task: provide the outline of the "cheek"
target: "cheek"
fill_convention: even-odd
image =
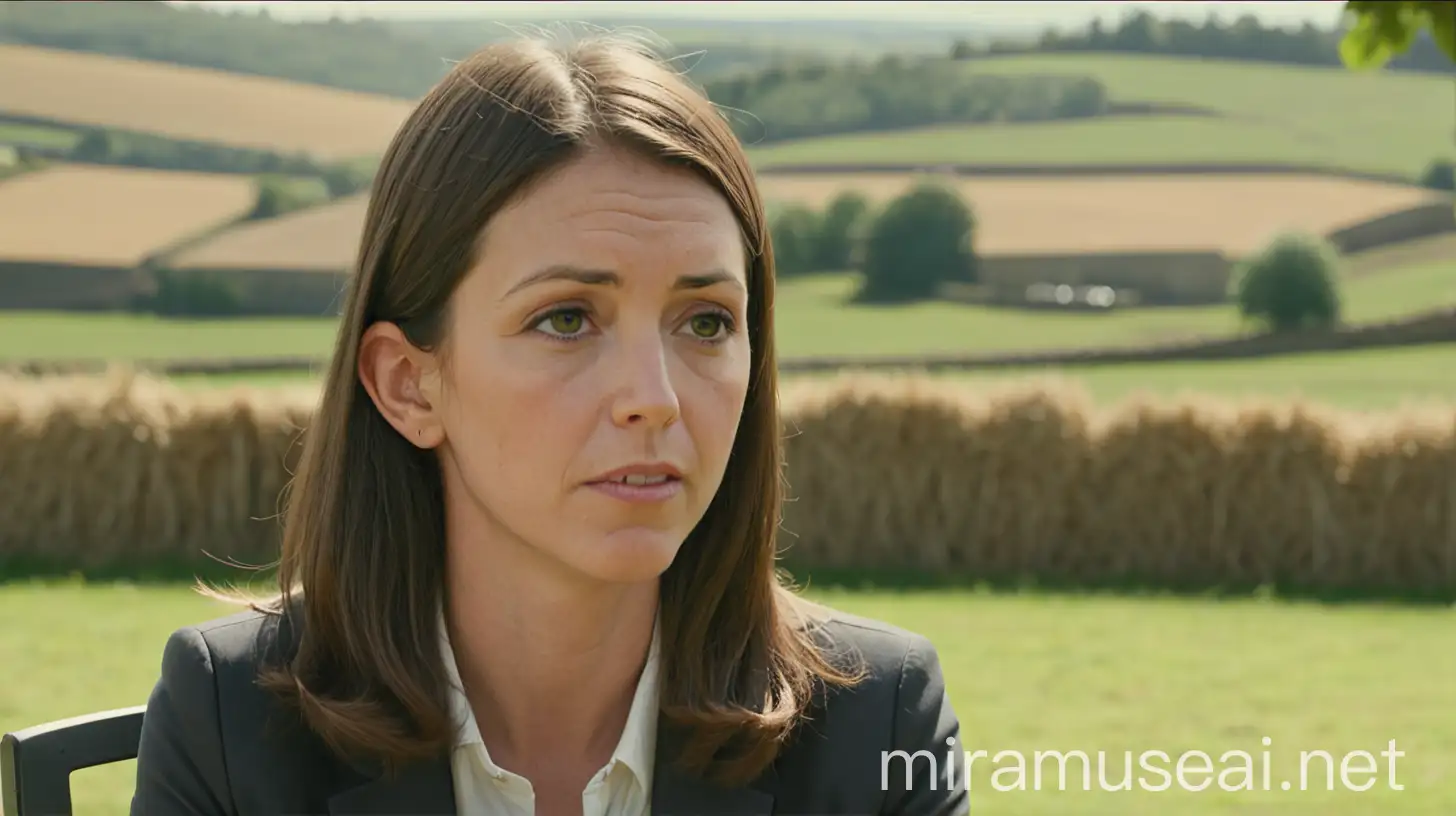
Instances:
[[[723,467],[730,453],[746,397],[749,382],[750,358],[748,345],[746,340],[731,344],[718,354],[710,356],[694,351],[684,356],[685,381],[676,388],[685,423],[694,437],[702,455],[709,458],[713,467]]]
[[[507,344],[482,354],[456,360],[453,375],[451,401],[446,414],[451,447],[471,490],[488,503],[509,496],[512,504],[538,502],[555,494],[573,457],[591,433],[593,402],[580,392],[580,382],[559,369],[561,361],[537,354],[529,359],[516,359]]]

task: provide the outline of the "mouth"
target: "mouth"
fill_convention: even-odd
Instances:
[[[588,486],[610,497],[631,503],[649,503],[665,501],[678,495],[681,489],[683,477],[681,471],[673,466],[662,463],[653,463],[631,466],[606,473],[588,482]]]
[[[590,480],[589,484],[616,483],[636,486],[660,484],[671,481],[681,481],[684,475],[678,468],[668,463],[660,462],[634,464],[606,472]]]
[[[600,480],[604,482],[634,486],[660,485],[672,481],[680,481],[677,477],[665,474],[652,475],[632,474],[609,480]]]

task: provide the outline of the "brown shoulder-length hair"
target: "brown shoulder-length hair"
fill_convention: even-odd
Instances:
[[[447,752],[454,742],[436,624],[445,584],[443,490],[437,458],[403,439],[379,413],[358,377],[358,344],[371,323],[391,320],[421,349],[438,349],[447,331],[450,298],[473,260],[477,239],[494,213],[591,143],[612,142],[696,172],[722,192],[738,217],[750,256],[748,324],[752,369],[740,427],[721,488],[661,581],[662,715],[688,729],[682,758],[690,768],[728,782],[745,782],[765,769],[823,689],[857,683],[862,668],[841,663],[816,643],[815,613],[778,574],[776,542],[783,492],[773,315],[774,265],[763,206],[744,149],[719,110],[649,49],[626,38],[598,35],[557,47],[534,39],[491,45],[455,66],[407,118],[387,150],[372,188],[359,254],[321,399],[286,497],[278,598],[259,608],[280,614],[296,628],[296,649],[262,673],[261,684],[295,704],[307,725],[341,756],[379,762],[387,769]]]

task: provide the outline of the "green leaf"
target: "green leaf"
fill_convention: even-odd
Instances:
[[[1356,22],[1341,40],[1339,50],[1342,61],[1350,68],[1363,69],[1381,68],[1394,54],[1388,41],[1383,38],[1377,30],[1375,19],[1371,16],[1363,16]]]
[[[1451,0],[1349,0],[1345,5],[1346,16],[1354,18],[1354,23],[1339,45],[1342,61],[1350,68],[1379,68],[1395,55],[1408,51],[1421,31],[1429,28],[1433,41],[1456,62],[1456,3]]]
[[[1427,18],[1433,40],[1452,60],[1456,62],[1456,4],[1447,0],[1443,2],[1431,2],[1427,4]]]

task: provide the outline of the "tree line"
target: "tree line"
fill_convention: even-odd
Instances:
[[[274,217],[368,190],[378,168],[374,157],[329,163],[304,155],[287,155],[270,151],[188,141],[101,128],[84,129],[75,144],[68,149],[25,146],[16,149],[17,162],[0,172],[0,178],[44,169],[51,161],[174,171],[243,175],[254,176],[257,196],[249,218],[257,219]]]
[[[818,209],[798,202],[779,202],[772,205],[768,214],[776,275],[783,279],[854,270],[861,273],[861,283],[853,298],[863,303],[896,303],[937,298],[943,284],[974,282],[976,275],[974,244],[975,218],[972,209],[952,184],[930,177],[879,207],[857,192],[849,189]]]
[[[459,25],[411,25],[366,19],[284,22],[271,18],[266,11],[217,11],[144,0],[107,0],[103,2],[32,2],[0,1],[0,43],[12,43],[156,61],[295,81],[407,99],[418,99],[458,61],[491,39],[508,35],[505,29],[484,24],[462,31]],[[716,43],[686,63],[698,77],[783,59],[785,49],[748,43]],[[692,42],[674,42],[674,50],[692,52],[698,47]]]
[[[57,158],[74,163],[108,165],[161,170],[250,175],[257,177],[257,199],[251,218],[269,218],[367,190],[372,183],[376,170],[376,162],[368,157],[354,161],[324,162],[305,155],[287,155],[265,150],[234,147],[98,128],[86,129],[70,151],[49,151],[48,158]],[[34,170],[42,165],[32,164]]]
[[[418,98],[448,70],[450,64],[499,33],[483,25],[478,35],[441,26],[410,26],[364,19],[282,23],[264,13],[211,11],[142,0],[73,3],[0,0],[0,41],[152,60],[291,80],[409,99]],[[1263,25],[1249,14],[1230,23],[1163,20],[1141,10],[1110,26],[1097,21],[1071,34],[1048,30],[1038,38],[996,40],[986,45],[962,40],[950,48],[950,56],[963,60],[989,55],[1037,53],[1120,52],[1325,66],[1341,65],[1340,43],[1346,27],[1322,28],[1308,24],[1293,30]],[[708,46],[695,43],[684,33],[672,42],[673,52],[700,53],[682,62],[701,81],[727,89],[726,99],[734,99],[732,87],[714,82],[751,65],[793,71],[792,63],[815,49],[811,38],[797,55],[767,44],[715,42]],[[1456,66],[1425,32],[1387,65],[1392,69],[1456,73]],[[829,105],[845,109],[826,113],[829,117],[849,117],[867,104],[851,93]],[[859,88],[856,69],[817,68]],[[772,104],[802,102],[808,89],[779,92]],[[896,71],[897,59],[858,67],[859,72]],[[887,82],[903,82],[924,69],[903,65],[904,74]],[[935,88],[915,86],[912,98]],[[1393,0],[1381,0],[1379,7],[1400,6]]]
[[[443,53],[436,43],[398,33],[387,24],[369,20],[281,23],[264,14],[225,13],[137,0],[109,0],[105,2],[20,2],[8,0],[0,4],[0,42],[105,54],[305,82],[338,88],[412,99],[422,94],[449,70],[445,58],[460,58],[466,54]]]
[[[1093,52],[1165,55],[1300,65],[1337,67],[1343,65],[1340,46],[1347,27],[1321,28],[1308,22],[1294,29],[1263,25],[1254,15],[1242,15],[1230,24],[1211,19],[1197,23],[1184,20],[1162,20],[1145,11],[1137,11],[1108,26],[1096,19],[1081,30],[1065,33],[1049,30],[1032,40],[1001,39],[982,44],[959,39],[951,48],[951,57],[962,60],[995,55],[1077,53]],[[1413,41],[1408,49],[1385,64],[1390,69],[1455,74],[1456,65],[1429,34],[1424,33]]]
[[[715,104],[727,109],[740,137],[750,144],[851,132],[885,130],[943,124],[997,122],[1027,122],[1096,116],[1108,112],[1109,92],[1101,82],[1088,76],[1040,75],[976,75],[963,65],[941,57],[921,58],[890,56],[874,62],[813,60],[778,65],[705,82],[704,89]]]

